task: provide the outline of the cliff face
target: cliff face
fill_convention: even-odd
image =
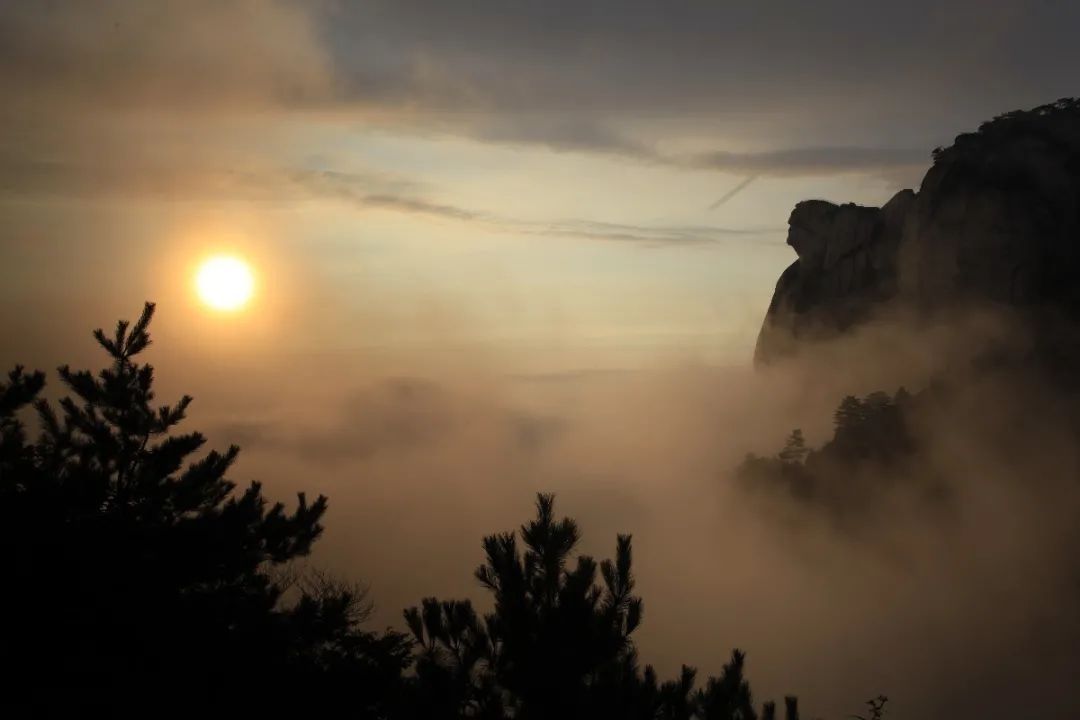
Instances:
[[[1029,111],[1010,113],[982,125],[977,132],[958,136],[951,147],[934,151],[934,162],[917,191],[903,190],[880,209],[812,200],[799,203],[790,215],[788,241],[799,258],[781,274],[758,339],[755,362],[762,363],[795,353],[805,342],[833,337],[895,307],[928,314],[961,302],[1002,303],[1012,307],[1051,309],[1057,314],[1080,320],[1080,100],[1064,100]]]

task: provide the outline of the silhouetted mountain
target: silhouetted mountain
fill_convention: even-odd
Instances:
[[[792,354],[806,341],[834,337],[875,317],[900,309],[923,317],[964,304],[991,304],[1021,310],[1037,334],[1044,353],[1080,357],[1073,324],[1080,316],[1080,125],[1080,100],[1066,99],[1030,110],[1008,113],[982,125],[977,132],[959,135],[951,147],[934,150],[934,160],[917,193],[904,189],[881,208],[839,205],[819,200],[800,202],[790,215],[788,241],[799,258],[781,274],[759,336],[755,358],[761,364]]]

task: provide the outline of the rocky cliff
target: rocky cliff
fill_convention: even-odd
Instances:
[[[891,310],[902,309],[926,316],[959,303],[984,302],[1080,320],[1080,100],[1068,99],[1027,111],[1008,113],[982,125],[977,132],[958,136],[950,147],[933,151],[934,161],[917,191],[903,190],[880,209],[812,200],[798,203],[790,215],[788,241],[799,258],[781,274],[757,342],[755,361],[762,364],[793,353],[809,341],[831,338]]]

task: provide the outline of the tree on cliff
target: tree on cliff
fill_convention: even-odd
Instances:
[[[804,462],[809,451],[806,445],[804,436],[801,429],[794,429],[789,436],[784,447],[777,456],[784,463],[800,463]]]
[[[919,464],[925,460],[911,428],[910,414],[918,405],[903,387],[892,396],[879,390],[862,398],[845,396],[833,414],[833,437],[819,448],[808,448],[801,430],[793,430],[780,451],[772,456],[748,455],[737,469],[737,476],[744,487],[756,490],[777,491],[801,502],[813,504],[827,511],[845,526],[867,519],[880,490],[895,481],[913,476],[919,477],[928,501],[943,499],[935,474]]]
[[[58,373],[70,395],[60,400],[58,408],[40,397],[46,377],[16,368],[0,386],[0,540],[8,553],[6,588],[0,600],[1,658],[13,687],[53,689],[25,693],[22,709],[96,708],[124,714],[139,702],[171,697],[193,703],[215,700],[254,706],[271,695],[250,685],[287,679],[272,702],[307,706],[346,688],[339,681],[347,677],[352,706],[375,712],[395,691],[408,656],[408,643],[398,634],[377,635],[357,629],[365,610],[363,594],[334,581],[299,582],[290,594],[283,569],[307,554],[320,533],[326,498],[309,502],[302,492],[291,512],[279,503],[268,506],[258,482],[241,491],[225,476],[239,454],[236,446],[192,459],[206,441],[198,432],[175,434],[192,400],[187,395],[172,405],[155,405],[153,368],[136,360],[150,344],[149,326],[155,307],[148,303],[137,323],[120,322],[111,337],[99,330],[93,334],[110,361],[98,374],[61,367]],[[42,433],[31,443],[20,417],[33,404]],[[316,696],[289,697],[288,688],[319,689]]]

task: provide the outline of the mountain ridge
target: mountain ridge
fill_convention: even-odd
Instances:
[[[976,132],[960,134],[952,145],[932,151],[933,162],[917,190],[903,189],[880,208],[809,200],[798,203],[790,215],[787,241],[799,257],[780,275],[756,344],[755,363],[760,366],[798,354],[807,344],[838,337],[878,317],[897,311],[925,318],[966,303],[1021,311],[1042,327],[1048,317],[1074,325],[1080,317],[1080,155],[1080,100],[1067,98],[1029,110],[1009,112],[981,125]],[[1056,330],[1039,332],[1052,337]]]

